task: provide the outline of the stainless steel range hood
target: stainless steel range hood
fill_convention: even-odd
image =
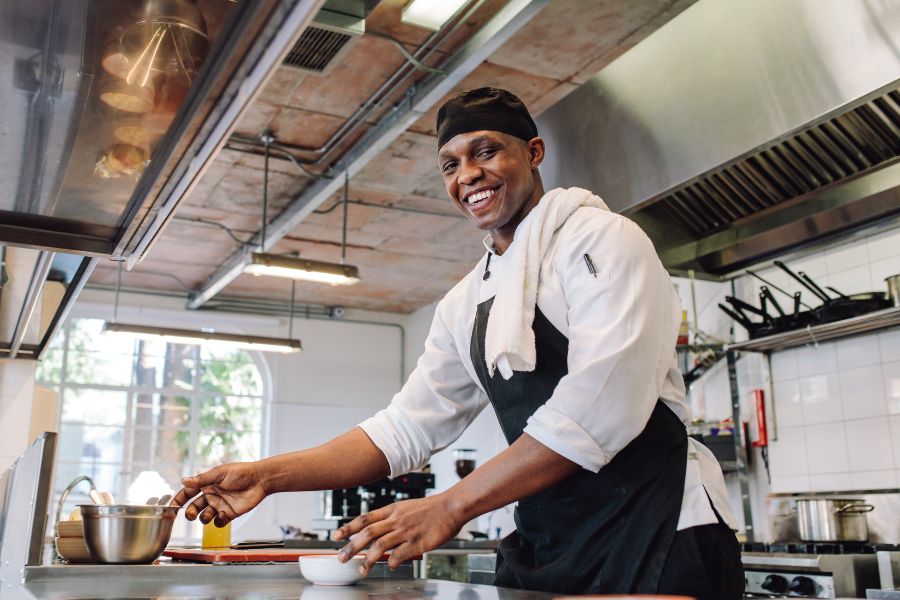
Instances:
[[[668,268],[722,274],[787,251],[900,215],[900,3],[877,0],[757,0],[701,0],[542,115],[537,124],[550,149],[542,170],[547,186],[583,186],[600,194],[614,210],[630,215],[649,233]]]
[[[196,184],[224,144],[234,126],[325,0],[206,0],[167,2],[148,0],[8,0],[0,3],[0,78],[7,84],[0,87],[0,243],[8,277],[0,304],[0,357],[39,359],[99,260],[109,258],[132,266],[141,259],[167,225],[178,205]],[[366,0],[331,0],[339,6],[365,4]]]

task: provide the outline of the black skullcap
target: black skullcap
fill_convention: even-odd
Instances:
[[[484,87],[463,92],[448,99],[440,108],[437,115],[438,149],[457,135],[474,131],[489,130],[509,134],[527,141],[538,135],[536,126],[524,104],[517,96],[503,89]]]

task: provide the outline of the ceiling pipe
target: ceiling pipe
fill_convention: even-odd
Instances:
[[[360,171],[492,54],[547,4],[548,0],[511,0],[454,54],[439,67],[447,72],[446,76],[430,75],[419,86],[408,91],[406,99],[386,114],[375,128],[366,133],[345,155],[337,166],[335,176],[329,179],[321,178],[315,181],[273,220],[267,231],[266,241],[263,245],[259,235],[253,237],[250,245],[234,253],[207,279],[202,288],[187,304],[188,309],[198,309],[242,273],[252,251],[265,252],[283,238],[298,224],[340,189],[343,175],[351,177]]]

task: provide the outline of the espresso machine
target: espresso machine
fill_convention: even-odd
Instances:
[[[361,515],[398,501],[425,497],[427,490],[435,488],[435,474],[416,472],[400,476],[394,479],[385,478],[372,483],[356,487],[331,490],[321,492],[321,509],[322,517],[313,520],[313,529],[329,532],[340,527]]]

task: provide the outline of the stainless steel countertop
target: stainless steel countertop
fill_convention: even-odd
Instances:
[[[302,578],[296,565],[209,565],[162,563],[157,565],[78,565],[29,567],[24,584],[15,584],[0,591],[3,600],[35,600],[142,599],[146,598],[235,600],[239,599],[368,600],[373,596],[383,596],[385,600],[541,600],[550,600],[554,595],[455,582],[421,579],[380,577],[374,574],[353,586],[314,586]]]

